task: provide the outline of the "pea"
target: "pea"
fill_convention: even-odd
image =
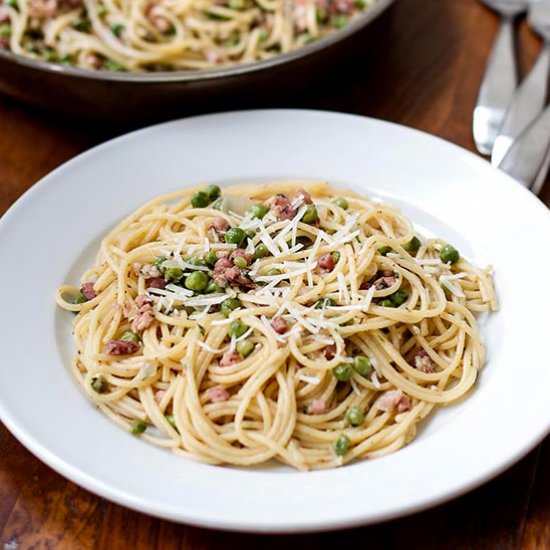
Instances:
[[[158,257],[154,259],[153,264],[153,265],[157,267],[161,267],[161,264],[167,260],[167,258],[165,257]]]
[[[250,209],[249,210],[252,216],[252,217],[261,219],[266,215],[269,210],[269,207],[261,203],[257,203],[253,205],[252,205]]]
[[[166,413],[165,418],[172,427],[173,428],[177,431],[178,431],[178,429],[176,425],[175,419],[173,414],[167,414]]]
[[[349,20],[349,19],[346,15],[340,14],[336,14],[338,15],[334,15],[331,19],[331,22],[332,26],[338,29],[340,29],[344,27],[348,24]]]
[[[92,389],[97,393],[104,393],[107,389],[107,382],[104,376],[100,375],[100,376],[93,378],[91,384]]]
[[[218,260],[218,258],[215,251],[214,250],[210,250],[204,257],[204,261],[207,265],[212,266],[214,266]]]
[[[235,337],[237,338],[241,336],[247,331],[249,327],[245,324],[238,320],[234,321],[232,321],[229,326],[228,333],[230,337]]]
[[[236,244],[238,247],[242,243],[245,237],[245,234],[243,230],[239,228],[230,228],[225,234],[224,236],[226,243],[232,244]]]
[[[232,9],[239,10],[240,10],[244,9],[245,5],[245,4],[244,0],[228,0],[228,7]]]
[[[203,208],[207,206],[210,202],[210,200],[208,196],[205,192],[201,191],[199,191],[193,195],[191,199],[191,203],[194,208]]]
[[[343,456],[348,452],[350,443],[349,438],[345,434],[341,434],[338,438],[333,445],[333,450],[337,456]]]
[[[235,259],[234,257],[233,264],[236,266],[242,269],[242,268],[246,268],[248,264],[245,258],[243,257],[236,257]]]
[[[207,274],[202,271],[194,271],[185,278],[184,286],[190,290],[201,292],[206,289],[209,282],[209,278]]]
[[[354,2],[355,6],[359,9],[363,9],[366,7],[366,3],[365,0],[355,0]]]
[[[137,420],[132,424],[131,429],[131,433],[134,435],[140,435],[145,432],[147,428],[147,424],[143,421],[139,420]]]
[[[115,23],[110,26],[112,32],[115,36],[120,37],[125,27],[125,26],[119,23]]]
[[[236,298],[234,296],[223,301],[220,307],[221,312],[227,317],[231,312],[241,306],[241,305],[240,301]]]
[[[335,378],[339,381],[344,382],[348,381],[351,377],[352,373],[352,369],[351,366],[345,363],[341,363],[332,369],[333,374]]]
[[[274,276],[281,275],[282,273],[282,271],[280,269],[276,268],[272,268],[268,270],[267,270],[265,274],[267,276]]]
[[[243,341],[238,342],[236,348],[240,355],[244,357],[246,357],[252,352],[254,348],[254,344],[251,342],[247,340],[243,340]]]
[[[268,31],[265,29],[261,29],[258,35],[259,42],[263,42],[266,41],[269,36],[269,31]]]
[[[335,199],[334,202],[337,206],[345,210],[346,210],[349,208],[349,204],[347,200],[346,199],[342,197],[339,197]]]
[[[392,252],[392,248],[389,246],[383,246],[379,248],[378,251],[382,256],[386,256],[388,253]]]
[[[70,303],[75,304],[80,304],[84,303],[88,301],[81,291],[80,290],[78,294],[69,296],[67,299]]]
[[[315,206],[311,204],[308,204],[304,213],[302,217],[301,221],[305,222],[303,223],[311,224],[315,223],[318,219],[318,214],[317,210]]]
[[[395,306],[397,307],[401,305],[408,300],[408,294],[405,290],[400,289],[394,293],[389,297]]]
[[[334,262],[337,263],[339,260],[341,256],[340,252],[336,251],[335,251],[331,253],[331,256]]]
[[[109,13],[108,10],[104,4],[99,4],[97,8],[96,12],[99,17],[102,17],[108,14]]]
[[[73,23],[72,25],[74,29],[79,31],[82,32],[89,33],[91,30],[91,24],[89,20],[87,18],[83,17],[78,17]]]
[[[186,262],[192,265],[197,266],[203,266],[205,265],[205,261],[201,258],[197,256],[190,256],[185,259]]]
[[[216,185],[212,184],[208,186],[207,187],[205,191],[211,201],[213,201],[219,198],[221,194],[221,188]]]
[[[452,245],[448,244],[441,248],[440,253],[440,258],[443,263],[447,263],[454,264],[460,259],[460,255],[457,249],[455,249]]]
[[[333,299],[329,298],[320,298],[315,304],[315,309],[326,309],[327,307],[336,305],[335,301]]]
[[[119,72],[126,71],[126,68],[122,65],[115,61],[110,59],[106,59],[103,63],[102,68],[109,71],[114,72]]]
[[[224,291],[224,288],[218,285],[215,281],[211,279],[208,283],[208,284],[205,290],[205,293],[209,294],[210,293],[220,293]]]
[[[5,23],[0,25],[0,37],[5,38],[9,38],[11,35],[12,31],[11,24],[9,23]]]
[[[379,302],[379,306],[391,308],[395,307],[395,305],[391,299],[387,298],[384,299]]]
[[[364,377],[366,377],[370,374],[372,370],[372,366],[370,361],[367,357],[363,356],[356,356],[354,359],[353,368],[357,373]]]
[[[244,231],[247,238],[251,240],[255,237],[256,233],[256,231],[252,229],[248,229]]]
[[[254,252],[253,257],[254,260],[262,258],[268,256],[270,253],[268,249],[263,243],[259,243],[256,247]]]
[[[15,9],[18,9],[18,4],[17,0],[5,0],[5,4]]]
[[[359,426],[364,423],[365,417],[365,412],[357,405],[352,405],[348,410],[345,417],[347,422],[353,426]]]
[[[130,341],[139,342],[139,338],[138,334],[131,330],[126,330],[123,334],[120,339],[120,340],[125,341]]]
[[[164,272],[164,276],[166,280],[177,282],[178,281],[183,277],[183,271],[181,268],[177,267],[168,267]]]
[[[421,241],[415,236],[413,236],[410,241],[409,241],[403,245],[403,247],[407,252],[412,253],[416,253],[419,249],[421,245]]]
[[[321,7],[317,7],[316,10],[316,19],[318,23],[322,23],[325,22],[328,17],[327,11],[325,8]]]

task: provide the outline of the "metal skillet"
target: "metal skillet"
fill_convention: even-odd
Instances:
[[[203,70],[145,73],[94,71],[36,60],[0,49],[0,92],[20,100],[49,110],[95,120],[132,123],[169,117],[178,114],[231,107],[230,98],[240,98],[239,106],[253,106],[301,86],[307,86],[320,71],[326,71],[344,50],[344,44],[352,41],[346,40],[374,22],[396,0],[378,0],[346,27],[311,44],[266,60],[246,64]]]

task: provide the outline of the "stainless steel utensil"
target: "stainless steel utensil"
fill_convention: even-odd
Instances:
[[[546,101],[548,89],[548,79],[550,67],[550,0],[532,0],[530,6],[528,14],[528,20],[531,26],[544,39],[544,45],[532,69],[519,86],[507,110],[503,124],[498,136],[495,141],[492,153],[492,164],[498,166],[516,137],[543,111]]]
[[[476,146],[479,152],[488,155],[492,152],[493,145],[503,121],[506,110],[512,98],[517,85],[517,75],[514,51],[513,24],[516,16],[526,11],[528,7],[528,0],[480,0],[500,14],[502,19],[501,26],[490,55],[480,89],[473,117],[473,133]]]
[[[346,27],[320,40],[273,58],[247,64],[205,70],[181,71],[166,73],[129,73],[85,70],[28,58],[0,49],[0,92],[50,110],[104,122],[144,123],[190,113],[256,106],[306,88],[327,71],[327,67],[334,66],[357,51],[381,51],[388,36],[385,18],[380,17],[396,0],[377,0]]]
[[[550,166],[550,106],[548,106],[539,117],[534,120],[520,135],[513,143],[500,163],[498,167],[522,183],[536,194],[540,192]]]

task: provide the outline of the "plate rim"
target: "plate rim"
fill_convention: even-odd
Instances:
[[[204,519],[167,513],[150,506],[135,497],[116,490],[80,469],[50,450],[34,437],[21,428],[0,399],[0,419],[11,433],[32,453],[58,473],[95,494],[114,502],[153,516],[203,527],[243,532],[286,533],[325,531],[387,521],[435,506],[465,493],[495,477],[522,458],[550,432],[550,418],[546,423],[546,429],[510,455],[495,468],[472,477],[469,483],[463,484],[454,490],[444,492],[437,498],[426,498],[414,503],[396,507],[391,513],[384,513],[379,516],[371,515],[367,518],[359,516],[345,520],[323,521],[323,525],[313,522],[308,524],[298,521],[293,525],[281,526],[267,524],[263,526],[245,521],[238,523]],[[173,125],[220,116],[238,117],[252,113],[291,114],[298,117],[303,113],[315,116],[333,116],[360,120],[367,124],[373,122],[393,126],[394,130],[417,133],[434,142],[453,148],[484,169],[496,172],[485,160],[457,145],[422,131],[391,122],[358,115],[328,111],[301,109],[254,109],[248,110],[209,114],[170,121],[140,129],[115,138],[91,148],[63,163],[28,189],[9,207],[0,220],[0,235],[13,217],[39,192],[65,170],[70,170],[83,159],[130,140],[139,139],[141,135]],[[532,207],[542,209],[550,224],[550,212],[542,202],[512,178],[503,173],[499,173],[499,178],[523,189],[526,200],[531,201]]]

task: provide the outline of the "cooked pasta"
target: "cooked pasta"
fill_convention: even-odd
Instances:
[[[213,464],[250,466],[274,459],[302,470],[333,467],[358,459],[377,457],[398,450],[412,440],[422,419],[437,406],[450,404],[467,395],[486,359],[475,315],[497,309],[490,271],[473,266],[450,244],[418,234],[409,220],[391,205],[333,188],[325,182],[288,181],[261,184],[187,189],[152,200],[125,219],[102,241],[96,263],[83,275],[80,287],[62,286],[57,293],[57,304],[76,314],[74,373],[93,403],[125,430],[184,456]]]
[[[0,48],[8,48],[16,54],[85,68],[115,71],[162,71],[202,69],[267,59],[303,46],[345,26],[376,0],[74,0],[0,0]]]

